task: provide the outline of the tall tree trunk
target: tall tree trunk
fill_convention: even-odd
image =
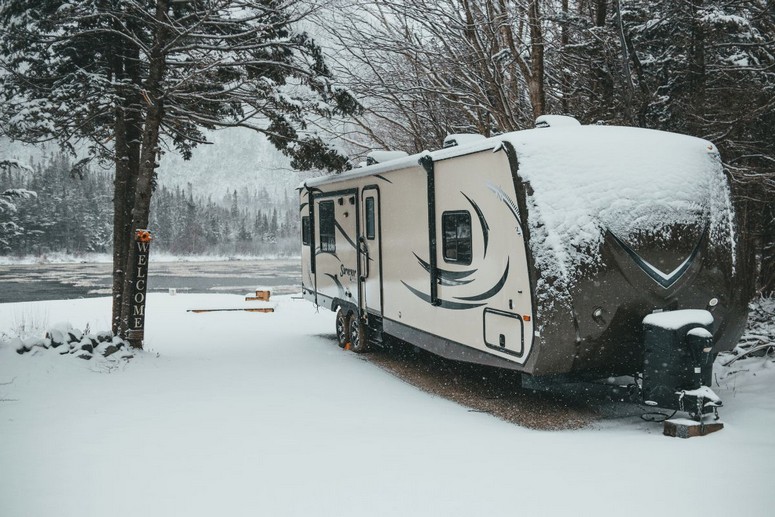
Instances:
[[[112,295],[113,299],[112,308],[112,334],[117,335],[121,334],[121,313],[126,257],[126,251],[128,247],[129,235],[126,229],[129,218],[127,198],[127,192],[129,177],[129,164],[126,128],[126,118],[125,105],[116,107],[116,118],[114,126],[115,138],[115,169],[113,207],[114,211],[113,224],[113,274]]]
[[[133,245],[132,218],[132,212],[135,201],[135,194],[140,165],[141,140],[142,126],[142,98],[138,91],[141,87],[140,72],[138,68],[139,58],[139,49],[135,46],[126,56],[126,67],[128,75],[134,87],[127,97],[125,113],[126,137],[126,158],[127,178],[124,193],[125,198],[121,226],[114,226],[114,232],[119,232],[123,236],[119,267],[123,270],[122,283],[118,297],[118,333],[125,338],[128,317],[128,308],[131,301],[132,291],[125,286],[131,285],[126,277],[128,256]]]
[[[115,335],[123,335],[121,328],[121,310],[123,298],[126,256],[129,245],[129,233],[137,159],[133,156],[134,152],[131,143],[136,133],[136,116],[133,112],[132,99],[134,95],[133,88],[126,82],[137,83],[137,65],[139,50],[134,46],[117,37],[110,44],[112,54],[111,58],[112,74],[118,85],[118,103],[115,109],[114,136],[114,153],[115,165],[113,211],[113,270],[111,331]],[[117,20],[117,31],[121,28]],[[134,69],[134,75],[130,73],[130,69]]]
[[[758,268],[757,252],[760,248],[758,225],[760,213],[756,193],[757,186],[753,184],[743,184],[735,188],[738,199],[736,206],[738,227],[740,231],[737,246],[739,288],[745,297],[750,297],[756,292],[759,269]]]
[[[569,43],[569,33],[568,29],[569,17],[569,4],[568,0],[562,0],[561,4],[562,16],[560,42],[560,69],[561,109],[563,114],[569,114],[570,78],[568,71],[567,47]]]
[[[689,58],[688,85],[690,96],[689,100],[691,113],[688,130],[692,134],[702,136],[701,122],[704,118],[705,108],[705,89],[706,77],[705,54],[705,35],[700,16],[703,0],[691,0],[689,7],[691,11],[691,20]],[[697,121],[692,124],[692,120]]]
[[[761,243],[761,261],[759,271],[759,278],[757,284],[762,295],[771,296],[775,295],[775,203],[770,202],[762,204],[762,214],[760,219],[762,228]]]
[[[595,18],[594,22],[596,27],[604,27],[606,23],[607,14],[608,0],[596,0]]]
[[[160,128],[164,113],[164,96],[162,81],[166,71],[166,46],[169,37],[168,22],[169,0],[158,0],[156,7],[157,30],[149,59],[149,74],[145,84],[144,96],[148,105],[142,127],[142,138],[137,180],[135,186],[129,247],[125,264],[124,291],[122,301],[121,322],[122,332],[126,333],[132,305],[132,298],[136,277],[136,261],[137,255],[133,240],[136,230],[148,228],[151,198],[153,190],[155,171],[158,165]],[[142,342],[135,342],[134,346],[142,347]]]
[[[533,118],[535,119],[544,114],[545,110],[544,67],[544,41],[541,23],[539,4],[539,0],[531,0],[528,9],[528,15],[530,39],[530,74],[528,80],[528,85],[533,112]]]
[[[633,109],[634,95],[634,86],[630,64],[629,54],[625,32],[624,23],[622,18],[620,0],[615,0],[617,30],[620,41],[620,49],[624,88],[624,98],[623,109],[626,122],[632,126],[634,123]]]
[[[112,333],[124,337],[124,328],[122,324],[122,307],[128,294],[124,288],[127,256],[130,245],[131,215],[138,172],[140,146],[139,142],[141,115],[137,90],[140,86],[139,49],[136,45],[122,41],[116,44],[114,59],[114,73],[116,77],[132,84],[120,86],[121,104],[116,108],[115,137],[115,160],[114,197],[113,242]]]

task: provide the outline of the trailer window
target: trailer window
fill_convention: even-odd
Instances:
[[[322,252],[329,252],[333,253],[336,251],[335,238],[335,226],[334,205],[334,201],[326,201],[319,204],[320,238],[320,247]]]
[[[442,213],[442,235],[443,257],[446,262],[467,264],[471,264],[472,260],[472,245],[471,218],[469,212],[465,211],[454,211]]]
[[[367,239],[371,240],[375,239],[375,210],[374,197],[367,197],[365,201],[366,219],[366,235]]]
[[[302,216],[302,243],[307,246],[310,245],[310,223],[309,216]]]

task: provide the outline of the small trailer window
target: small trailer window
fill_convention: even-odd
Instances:
[[[471,221],[470,214],[466,211],[454,211],[442,213],[442,222],[443,256],[445,261],[454,263],[471,264],[472,260],[472,244]]]
[[[367,239],[371,240],[375,239],[375,210],[374,197],[367,197],[365,201],[366,219],[366,235]]]
[[[336,251],[335,238],[335,226],[334,203],[333,201],[324,201],[319,204],[320,238],[320,247],[322,252],[329,252],[333,253]]]
[[[303,245],[310,245],[310,223],[309,216],[302,216],[302,241]]]

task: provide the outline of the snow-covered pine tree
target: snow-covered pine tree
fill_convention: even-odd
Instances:
[[[359,105],[348,92],[335,86],[318,45],[305,33],[297,30],[297,22],[307,16],[305,5],[289,0],[33,0],[5,0],[0,7],[0,70],[0,119],[6,135],[29,142],[55,138],[64,146],[86,140],[93,156],[115,162],[113,322],[114,333],[125,334],[135,250],[129,240],[134,228],[146,228],[159,157],[171,147],[188,157],[192,148],[206,140],[201,130],[227,126],[243,126],[265,134],[271,143],[291,157],[294,167],[336,170],[347,167],[347,160],[322,140],[309,126],[310,117],[320,119],[357,112]]]
[[[0,189],[0,250],[10,249],[11,241],[14,239],[24,235],[24,229],[13,216],[17,211],[17,202],[21,200],[33,198],[37,197],[37,193],[33,191],[23,188],[8,188],[4,190]],[[5,175],[10,176],[13,170],[16,169],[31,171],[29,167],[15,160],[0,160],[0,171]]]

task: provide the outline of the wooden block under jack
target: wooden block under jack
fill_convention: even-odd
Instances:
[[[718,431],[722,430],[724,426],[723,422],[719,421],[706,422],[702,425],[700,422],[688,419],[670,419],[664,421],[664,429],[663,434],[667,436],[683,438],[689,438],[699,436],[703,436]]]
[[[247,301],[269,301],[271,293],[271,290],[256,290],[256,296],[246,296],[245,299]]]

